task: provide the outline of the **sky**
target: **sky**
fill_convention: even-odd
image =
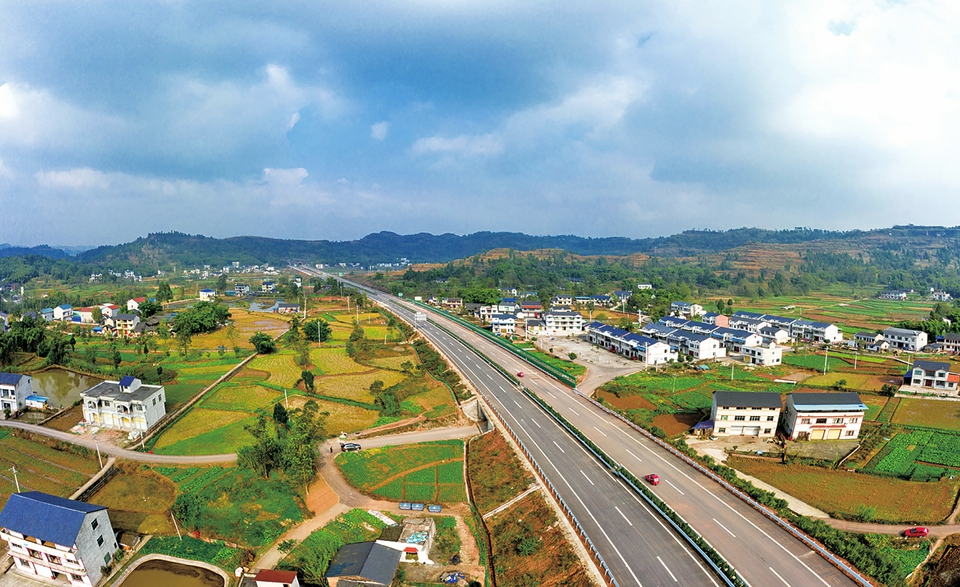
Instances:
[[[0,244],[107,245],[171,230],[221,237],[240,235],[345,240],[380,231],[464,234],[482,230],[591,236],[657,237],[695,228],[870,228],[904,224],[960,225],[960,3],[826,0],[819,2],[636,0],[595,4],[574,1],[426,0],[343,2],[42,1],[0,0]]]

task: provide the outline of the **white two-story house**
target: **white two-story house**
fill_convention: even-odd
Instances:
[[[97,585],[103,577],[102,568],[110,563],[118,547],[106,507],[67,499],[35,491],[11,494],[0,515],[0,537],[9,544],[9,553],[13,560],[13,568],[20,573],[55,581],[65,579],[67,584],[78,587],[91,587]]]
[[[125,376],[119,381],[104,381],[81,393],[84,419],[92,425],[108,428],[130,431],[146,431],[159,421],[165,414],[165,391],[163,386],[145,385],[138,379],[131,376]]]
[[[890,344],[891,348],[903,350],[911,352],[916,352],[920,350],[928,344],[928,337],[926,332],[915,330],[890,327],[883,331],[883,340]]]
[[[769,392],[748,392],[714,391],[711,411],[711,419],[713,423],[713,434],[719,436],[746,436],[773,437],[776,432],[782,407],[782,400],[779,393]]]
[[[583,332],[583,318],[580,313],[572,311],[550,310],[541,315],[544,322],[544,333],[554,335],[569,335],[573,334],[578,335]]]
[[[916,387],[927,388],[939,391],[957,392],[960,374],[950,372],[950,363],[924,360],[915,360],[910,372],[909,385]]]
[[[835,439],[852,440],[858,437],[867,406],[861,401],[858,394],[850,392],[840,393],[791,393],[787,397],[783,421],[783,429],[790,440],[828,440]]]
[[[0,418],[5,419],[5,414],[9,411],[12,415],[26,407],[26,397],[33,395],[32,384],[32,377],[28,375],[9,373],[0,373]]]
[[[765,346],[760,345],[756,346],[744,346],[742,349],[744,360],[748,363],[761,366],[774,366],[782,364],[782,349],[778,347],[773,342]]]
[[[511,314],[493,314],[490,319],[491,329],[493,333],[501,336],[514,334],[516,329],[516,317]]]

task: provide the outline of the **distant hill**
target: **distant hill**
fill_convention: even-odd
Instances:
[[[192,267],[208,264],[215,268],[237,261],[243,265],[260,264],[282,265],[288,262],[321,263],[389,263],[404,258],[416,263],[441,263],[470,257],[496,249],[531,250],[560,249],[579,255],[625,256],[638,253],[663,257],[692,257],[716,254],[748,246],[797,245],[804,249],[848,251],[865,251],[893,247],[922,248],[947,243],[957,246],[960,227],[895,226],[871,231],[830,231],[801,228],[789,230],[768,230],[756,228],[740,228],[723,231],[692,230],[666,237],[635,239],[623,237],[588,238],[571,235],[539,236],[505,232],[479,232],[467,235],[421,233],[408,235],[385,232],[374,233],[353,241],[290,240],[248,236],[221,239],[175,232],[150,234],[125,244],[98,247],[78,253],[73,259],[85,265],[108,265],[115,269],[136,268],[149,271],[172,266]],[[59,259],[70,256],[66,251],[44,245],[29,248],[0,245],[0,256],[39,255]]]
[[[22,247],[12,246],[6,243],[0,244],[0,257],[24,256],[31,255],[40,255],[56,259],[70,257],[69,253],[61,249],[51,247],[47,245],[41,245],[33,247]]]

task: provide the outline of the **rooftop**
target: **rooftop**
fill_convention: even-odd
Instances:
[[[5,373],[0,373],[0,385],[17,385],[17,384],[23,376],[22,374],[9,373],[3,372]]]
[[[339,577],[361,577],[370,581],[388,585],[392,582],[400,560],[401,552],[375,542],[362,542],[364,543],[347,544],[340,548],[324,576],[328,578]]]
[[[722,391],[714,391],[714,402],[717,406],[734,407],[755,407],[778,408],[782,408],[782,400],[779,393],[771,392],[744,392]]]
[[[867,407],[861,400],[858,394],[853,392],[823,393],[809,393],[800,392],[788,394],[788,398],[798,410],[811,411],[861,410],[866,411]]]
[[[106,507],[67,499],[35,491],[15,493],[10,496],[0,516],[0,527],[45,541],[65,546],[73,546],[87,514],[106,509]]]
[[[141,385],[132,391],[123,391],[121,388],[121,382],[113,381],[104,381],[81,393],[81,397],[86,398],[102,398],[125,401],[144,401],[148,399],[164,387],[163,386],[147,385]]]

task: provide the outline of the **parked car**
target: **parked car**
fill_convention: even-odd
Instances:
[[[902,533],[906,537],[926,537],[929,533],[929,529],[925,527],[914,527],[906,530]]]
[[[517,376],[521,378],[524,377],[524,372],[522,371],[518,371],[517,374]]]
[[[657,474],[649,474],[644,476],[644,479],[649,483],[654,486],[659,485],[660,480]]]
[[[351,443],[341,443],[341,450],[344,452],[351,452],[360,451],[362,447],[361,448],[361,444],[349,442]]]

